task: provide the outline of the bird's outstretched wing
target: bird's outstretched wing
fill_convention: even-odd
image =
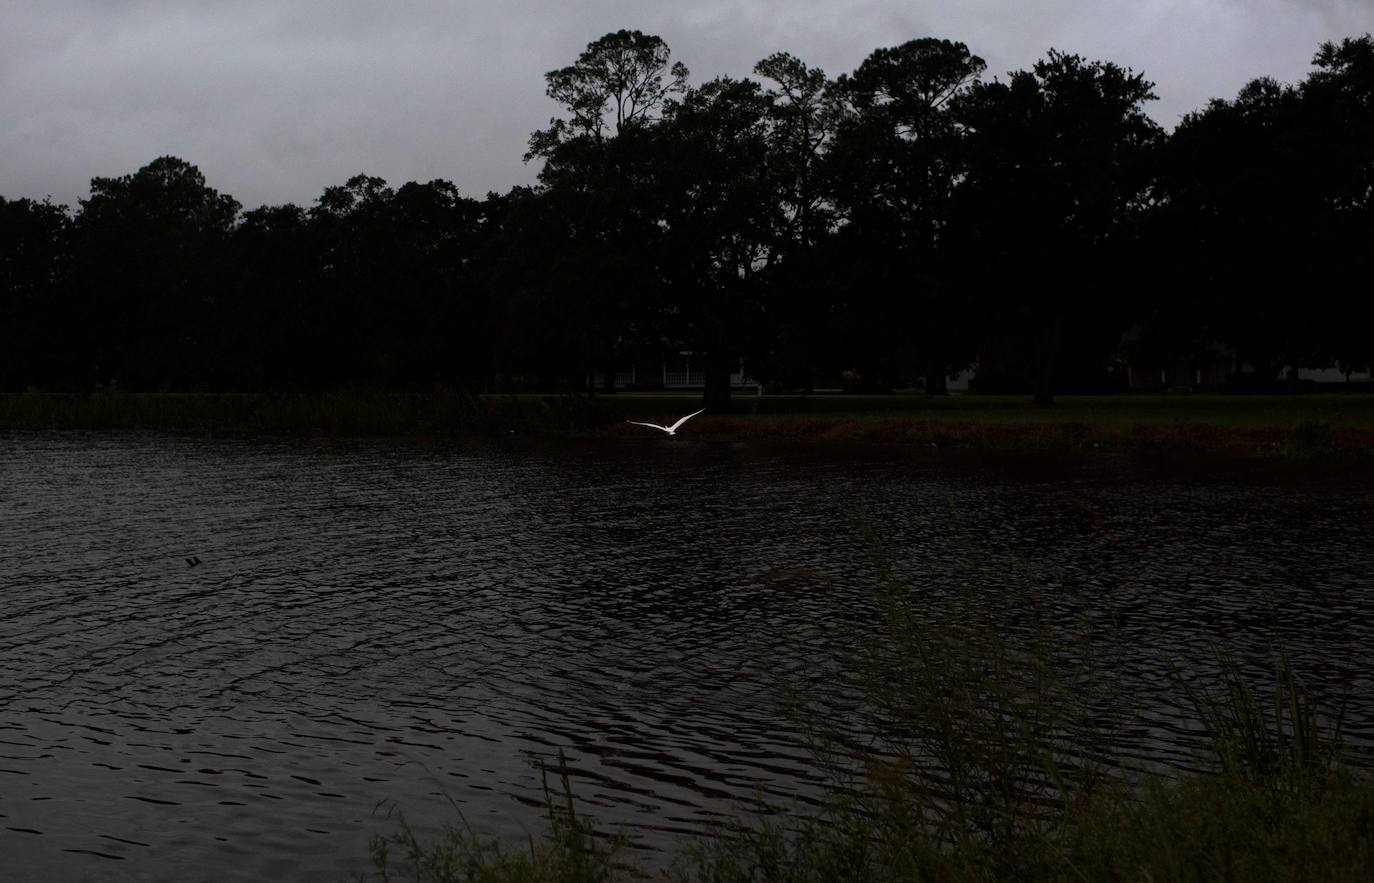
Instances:
[[[670,431],[668,427],[650,423],[626,420],[626,422],[635,425],[639,425],[657,429],[661,431],[668,432]]]
[[[669,432],[677,430],[680,427],[688,420],[704,412],[705,408],[704,408],[680,418],[678,421],[667,428]]]

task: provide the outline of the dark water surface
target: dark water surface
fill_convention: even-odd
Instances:
[[[1346,736],[1357,750],[1374,745],[1374,484],[1361,475],[1149,469],[1103,463],[994,465],[904,449],[778,449],[663,439],[540,447],[280,444],[93,435],[0,435],[0,880],[340,880],[365,869],[368,834],[394,831],[399,812],[427,831],[462,814],[480,831],[514,835],[539,828],[540,759],[567,750],[579,799],[602,821],[629,826],[642,850],[663,849],[758,797],[808,800],[818,789],[803,737],[783,709],[784,688],[828,667],[877,629],[873,592],[887,579],[929,598],[997,596],[1034,585],[1065,618],[1103,622],[1133,679],[1164,694],[1160,653],[1195,659],[1218,637],[1258,654],[1276,626],[1317,688],[1350,694]],[[1140,757],[1187,764],[1195,746],[1164,700],[1141,707],[1134,735]]]

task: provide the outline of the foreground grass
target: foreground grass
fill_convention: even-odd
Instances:
[[[608,883],[665,878],[686,883],[823,883],[838,881],[1068,881],[1367,881],[1374,876],[1374,783],[1342,775],[1313,790],[1291,793],[1224,776],[1145,780],[1133,792],[1099,793],[1041,831],[1022,827],[998,839],[958,841],[936,835],[925,821],[913,822],[908,805],[856,802],[822,817],[756,823],[689,845],[668,872],[654,873],[630,863],[621,842],[601,835],[589,821],[570,821],[560,809],[541,839],[513,847],[462,828],[450,828],[442,842],[422,845],[408,829],[373,844],[376,880],[433,883]]]
[[[824,881],[1261,881],[1374,879],[1374,780],[1342,765],[1340,716],[1319,709],[1285,653],[1277,651],[1268,683],[1260,683],[1225,652],[1207,678],[1173,673],[1178,692],[1194,711],[1211,759],[1209,772],[1136,776],[1121,774],[1111,752],[1111,730],[1130,714],[1107,669],[1064,634],[1033,620],[1025,638],[1010,642],[998,617],[1023,621],[1035,609],[1015,604],[978,626],[960,627],[926,617],[929,599],[890,599],[885,631],[853,661],[855,675],[839,686],[865,694],[866,721],[845,721],[870,734],[846,761],[817,739],[816,762],[834,782],[823,811],[801,815],[782,807],[762,818],[742,818],[688,844],[667,872],[645,870],[628,861],[621,841],[603,834],[574,808],[564,758],[559,756],[562,797],[547,796],[548,824],[543,836],[512,848],[463,828],[450,828],[442,841],[423,845],[409,831],[372,841],[377,879],[433,883],[671,879],[686,883],[820,883]]]
[[[1369,880],[1374,867],[1371,844],[1374,787],[1345,778],[1317,793],[1295,796],[1221,778],[1196,778],[1179,781],[1151,779],[1132,796],[1098,796],[1077,808],[1048,833],[1022,831],[998,840],[952,846],[900,822],[852,814],[790,827],[766,827],[701,847],[687,863],[679,865],[677,879],[720,883],[856,881],[1220,881]]]

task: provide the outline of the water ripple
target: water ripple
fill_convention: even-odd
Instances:
[[[461,810],[477,829],[514,835],[539,826],[542,787],[535,761],[567,751],[576,792],[602,820],[629,826],[640,848],[659,849],[759,800],[813,801],[821,792],[803,725],[784,712],[785,693],[800,684],[824,693],[838,721],[854,703],[835,676],[878,625],[877,591],[896,584],[939,605],[1011,597],[1033,584],[1051,613],[1107,640],[1141,702],[1122,737],[1126,764],[1195,763],[1197,734],[1170,704],[1161,653],[1201,672],[1209,640],[1235,643],[1248,665],[1261,666],[1275,627],[1327,693],[1351,692],[1346,735],[1358,749],[1373,746],[1374,549],[1365,541],[1374,495],[1365,490],[1212,478],[1027,474],[911,461],[900,451],[836,458],[727,445],[598,443],[555,450],[202,442],[121,436],[13,435],[0,438],[0,847],[11,879],[337,880],[365,867],[367,835],[394,830],[399,813],[428,830]]]

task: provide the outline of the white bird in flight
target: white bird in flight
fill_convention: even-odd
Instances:
[[[669,436],[674,436],[678,428],[682,426],[687,420],[704,412],[704,408],[680,418],[673,425],[667,426],[644,422],[626,420],[627,423],[654,428],[664,432]]]

